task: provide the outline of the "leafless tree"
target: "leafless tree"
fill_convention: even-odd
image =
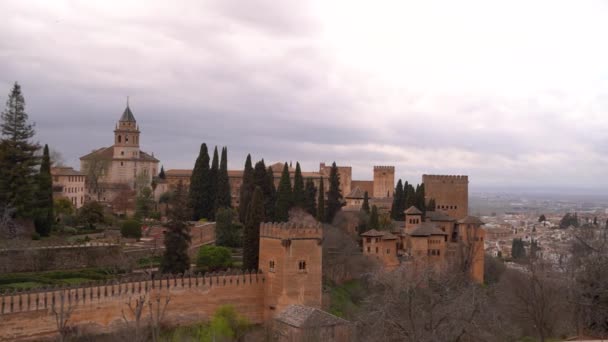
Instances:
[[[152,338],[154,342],[158,342],[160,337],[160,333],[161,323],[163,321],[166,311],[168,305],[171,299],[170,295],[167,293],[163,300],[161,300],[161,295],[159,292],[154,298],[150,298],[148,302],[149,312],[150,312],[149,317],[150,327],[152,331]]]
[[[131,318],[134,324],[133,335],[133,342],[145,341],[146,337],[142,335],[141,328],[141,318],[144,311],[146,300],[147,298],[146,293],[138,297],[133,301],[130,296],[126,304],[128,306],[130,319],[126,316],[124,309],[122,311],[122,316],[124,321],[129,331],[131,329],[130,324]]]
[[[13,208],[6,206],[0,206],[0,230],[4,236],[9,239],[14,239],[17,237],[18,229],[17,224],[13,217],[16,210]]]
[[[102,190],[102,180],[107,172],[109,165],[109,161],[105,159],[98,156],[92,156],[87,158],[83,166],[83,171],[86,175],[86,185],[89,190],[90,194],[95,197],[96,200],[99,201],[101,196]]]
[[[70,293],[66,291],[59,291],[59,304],[53,300],[51,306],[51,311],[55,317],[56,325],[59,335],[59,341],[62,342],[64,341],[71,330],[69,324],[69,320],[73,312],[74,308],[71,302],[65,297]]]

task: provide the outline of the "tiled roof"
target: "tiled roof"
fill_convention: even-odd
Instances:
[[[432,220],[430,221],[447,221],[451,222],[456,220],[455,219],[444,213],[440,211],[427,211],[425,215],[428,218]]]
[[[412,206],[405,210],[405,214],[414,215],[422,215],[422,213],[419,209],[414,206]]]
[[[114,153],[113,146],[109,146],[111,147],[106,147],[98,149],[80,158],[81,160],[85,160],[89,159],[96,158],[103,160],[110,160],[114,159]],[[159,160],[144,151],[140,151],[138,160],[143,161],[148,161],[159,162]],[[123,158],[127,160],[134,158]]]
[[[127,105],[120,119],[120,121],[125,122],[136,122],[136,121],[129,106]]]
[[[349,324],[349,322],[343,319],[318,309],[310,307],[298,305],[289,305],[287,308],[276,316],[275,320],[282,322],[291,326],[302,328],[313,327],[324,327]]]
[[[382,237],[382,240],[394,240],[398,239],[398,237],[390,233],[386,232]]]
[[[372,229],[370,230],[365,232],[361,234],[361,236],[372,237],[377,237],[382,236],[386,234],[386,232],[381,232],[374,229]]]
[[[373,181],[355,180],[354,179],[351,183],[351,188],[355,188],[358,187],[364,192],[368,191],[368,196],[371,198],[373,195]]]
[[[166,178],[167,176],[178,177],[190,177],[192,174],[193,169],[168,169],[170,170],[166,170],[165,172]]]
[[[462,219],[457,221],[457,223],[462,224],[477,224],[481,225],[486,224],[477,217],[473,216],[466,216],[466,217]]]
[[[362,188],[356,187],[349,193],[351,194],[346,195],[345,198],[349,198],[362,199],[364,198],[364,191],[360,189]],[[369,194],[368,195],[369,197]]]
[[[415,229],[409,234],[412,236],[421,236],[442,235],[449,235],[440,229],[434,224],[430,222],[423,222]]]
[[[54,167],[56,168],[51,168],[51,175],[56,176],[85,176],[86,174],[82,172],[74,170],[72,167]]]

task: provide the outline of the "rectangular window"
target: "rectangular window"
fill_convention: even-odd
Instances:
[[[379,248],[377,247],[375,249],[377,255],[379,252]]]
[[[269,263],[269,270],[270,272],[274,272],[275,270],[275,261],[273,260],[272,259]]]
[[[298,264],[298,268],[300,272],[305,272],[306,270],[306,261],[302,260],[300,260]]]
[[[371,252],[371,248],[369,245],[367,248],[367,252],[370,253]]]
[[[369,238],[366,238],[366,242],[369,243],[371,243],[371,238],[367,237]]]
[[[390,254],[390,249],[387,249],[386,252],[388,254]]]

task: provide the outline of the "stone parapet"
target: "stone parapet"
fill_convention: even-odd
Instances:
[[[260,237],[274,238],[283,240],[300,239],[323,239],[323,231],[321,223],[307,224],[288,222],[283,222],[281,223],[260,223]]]

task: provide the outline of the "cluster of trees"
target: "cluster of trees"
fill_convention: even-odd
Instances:
[[[427,208],[427,203],[425,203],[425,195],[424,184],[419,184],[415,187],[407,182],[403,183],[401,179],[399,179],[395,189],[390,215],[393,220],[402,221],[404,220],[404,211],[411,206],[415,206],[424,213],[427,210],[435,210],[434,200],[429,201],[429,208]]]
[[[572,214],[568,213],[566,213],[562,218],[560,221],[560,228],[568,228],[569,226],[578,227],[579,227],[580,224],[577,213]]]
[[[202,219],[214,220],[217,209],[222,208],[226,208],[231,206],[231,199],[227,165],[227,148],[223,146],[220,160],[217,147],[215,147],[211,164],[207,146],[204,142],[202,145],[192,173],[189,192],[190,204],[192,211],[191,219],[195,221]]]
[[[1,132],[0,143],[0,212],[0,216],[11,218],[30,220],[34,222],[36,231],[41,236],[49,236],[54,221],[52,187],[52,180],[50,172],[51,163],[48,145],[44,146],[42,157],[38,156],[40,145],[32,140],[35,134],[34,125],[28,121],[28,115],[25,110],[25,101],[19,84],[15,83],[9,94],[5,109],[2,113],[0,125]],[[2,220],[4,227],[0,227],[10,239],[16,237],[17,227],[13,220]]]

